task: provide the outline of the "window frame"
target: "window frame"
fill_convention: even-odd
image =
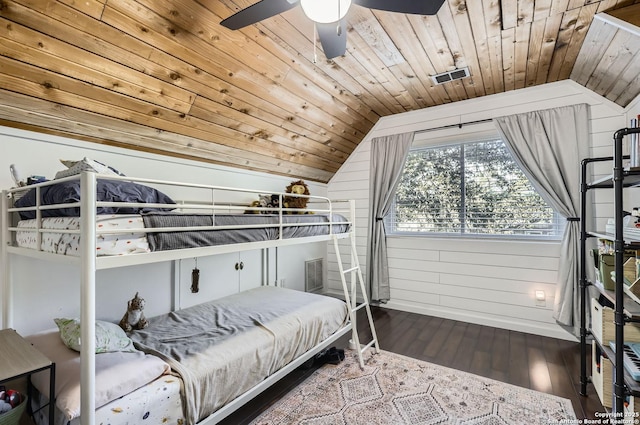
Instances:
[[[566,219],[562,216],[550,205],[553,211],[553,219],[551,224],[558,232],[552,236],[546,235],[515,235],[497,234],[467,233],[463,231],[464,224],[460,232],[410,231],[402,231],[394,229],[395,225],[392,219],[396,206],[396,194],[394,193],[389,214],[385,215],[384,222],[386,236],[407,237],[444,238],[484,240],[547,242],[561,242],[566,226]],[[416,135],[415,139],[410,151],[443,147],[454,145],[466,145],[472,143],[479,143],[500,140],[509,148],[495,128],[474,132],[469,131],[464,135],[456,134],[437,137],[428,137]],[[537,191],[535,185],[529,182],[534,190],[549,204]],[[464,189],[464,177],[461,181],[461,194]],[[462,206],[466,201],[462,199]],[[464,147],[461,154],[464,155]],[[464,207],[460,207],[462,212]]]

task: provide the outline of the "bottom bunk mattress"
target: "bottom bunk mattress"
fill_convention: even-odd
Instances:
[[[143,423],[144,419],[151,419],[147,422],[177,424],[184,420],[181,391],[182,385],[180,378],[170,374],[170,366],[159,358],[134,349],[130,341],[128,345],[114,343],[118,340],[127,338],[122,330],[120,334],[110,332],[102,337],[97,337],[104,344],[106,340],[123,350],[96,353],[96,378],[95,383],[96,423],[116,425],[121,424]],[[56,364],[55,408],[55,425],[80,424],[81,413],[80,362],[80,353],[66,346],[58,329],[52,329],[28,336],[24,338]],[[31,401],[34,413],[34,418],[38,424],[48,424],[48,408],[40,408],[47,404],[50,398],[49,389],[49,371],[43,371],[32,375],[31,381],[38,393]]]
[[[261,287],[150,319],[149,327],[140,331],[134,331],[131,336],[137,348],[164,359],[181,377],[184,383],[184,400],[187,422],[193,424],[205,418],[327,338],[348,324],[348,309],[343,301],[330,297],[277,287]]]
[[[179,425],[184,423],[184,419],[181,394],[181,382],[179,378],[171,375],[164,375],[130,393],[116,399],[96,409],[95,414],[95,423],[105,425],[127,425],[148,423],[153,424],[166,424]],[[34,422],[38,425],[49,425],[48,410],[48,398],[38,392],[31,404]],[[56,410],[54,422],[55,425],[81,425],[81,417],[77,416],[71,419],[56,406]]]

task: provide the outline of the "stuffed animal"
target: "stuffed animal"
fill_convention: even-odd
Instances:
[[[260,195],[260,200],[267,208],[271,208],[278,209],[280,206],[280,199],[279,195],[272,194],[270,195]],[[262,213],[271,213],[268,211],[266,211]]]
[[[262,208],[266,207],[266,202],[261,198],[258,200],[254,201],[249,205],[250,209],[245,210],[244,214],[262,214],[263,212],[262,210],[252,209],[255,208]]]
[[[290,196],[285,196],[283,200],[283,204],[285,208],[295,208],[302,209],[306,208],[308,202],[308,198],[304,197]],[[302,180],[290,182],[285,191],[286,193],[290,193],[298,195],[310,195],[310,192],[306,183]],[[297,212],[289,211],[288,214],[303,214],[306,212]]]
[[[272,195],[259,195],[259,199],[257,201],[253,201],[250,205],[251,208],[272,208],[276,209],[279,208],[279,195],[270,194]],[[259,210],[251,209],[245,211],[245,214],[270,214],[271,212],[267,210]]]
[[[127,310],[119,324],[124,331],[128,333],[135,329],[139,330],[148,327],[148,322],[143,313],[145,304],[145,300],[139,297],[138,293],[136,293],[134,298],[129,301],[128,304]]]
[[[5,390],[5,386],[0,386],[0,414],[5,413],[18,406],[23,401],[23,397],[21,393],[15,390]]]

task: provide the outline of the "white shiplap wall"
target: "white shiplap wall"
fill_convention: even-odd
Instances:
[[[388,237],[391,299],[385,307],[560,338],[573,339],[572,335],[558,326],[552,318],[552,314],[559,261],[559,243],[447,238],[401,237]],[[367,238],[370,140],[375,137],[411,131],[419,131],[449,125],[493,118],[500,116],[587,102],[591,107],[591,139],[583,142],[590,144],[592,155],[609,156],[613,131],[626,126],[627,118],[622,108],[571,81],[559,82],[386,117],[380,120],[327,186],[329,197],[353,198],[357,200],[357,224],[359,257],[365,271]],[[596,200],[596,213],[600,222],[612,215],[609,194],[598,194]],[[339,278],[331,252],[329,258],[328,288],[331,293],[340,294]],[[535,290],[544,290],[546,294],[546,306],[537,306],[534,295]],[[486,125],[464,126],[462,132],[486,130]],[[452,130],[430,132],[428,136],[435,138],[452,134]],[[611,172],[604,165],[599,173]],[[582,158],[576,158],[576,173]]]

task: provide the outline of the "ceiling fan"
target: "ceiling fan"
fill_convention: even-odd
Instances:
[[[306,16],[315,23],[320,41],[327,59],[331,59],[344,54],[346,50],[346,33],[343,19],[347,13],[352,3],[368,8],[386,11],[411,14],[428,15],[436,14],[445,0],[261,0],[221,21],[221,25],[233,30],[239,29],[289,10],[300,4]]]

